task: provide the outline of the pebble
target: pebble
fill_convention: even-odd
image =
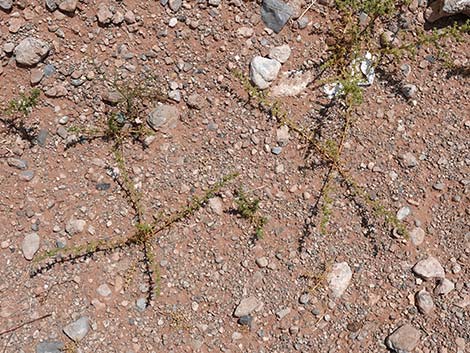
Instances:
[[[418,309],[422,314],[429,315],[434,309],[434,305],[431,294],[424,289],[423,289],[415,294],[415,302]]]
[[[10,11],[12,8],[13,3],[12,0],[0,0],[0,9],[7,11]]]
[[[418,246],[422,244],[424,240],[425,236],[425,233],[423,229],[419,227],[416,227],[412,229],[409,234],[411,242],[414,244],[412,245]]]
[[[293,9],[287,4],[280,0],[263,0],[261,11],[261,17],[265,25],[272,30],[277,33],[279,33],[291,17],[293,13]]]
[[[246,326],[250,326],[251,327],[253,319],[254,318],[250,315],[244,315],[246,316],[241,316],[238,320],[238,324]]]
[[[411,211],[410,207],[406,206],[402,206],[398,211],[396,216],[399,221],[401,221],[405,219],[406,217],[410,215]]]
[[[35,172],[30,170],[25,170],[27,171],[22,171],[19,175],[19,179],[23,181],[30,181],[34,178]]]
[[[113,14],[106,5],[100,5],[96,16],[97,16],[98,23],[101,25],[106,25],[110,24],[113,18]]]
[[[305,305],[309,303],[310,299],[310,295],[309,293],[306,293],[302,294],[299,298],[299,303]]]
[[[137,310],[141,312],[145,310],[147,306],[147,299],[145,298],[140,298],[136,300],[136,304]]]
[[[277,60],[265,58],[260,56],[255,56],[252,60],[250,66],[250,78],[257,87],[261,89],[265,89],[276,79],[280,69],[281,65]]]
[[[402,86],[400,92],[407,98],[412,98],[416,95],[417,89],[417,88],[415,85],[411,84],[406,84]]]
[[[56,2],[56,0],[46,0],[45,3],[46,3],[46,7],[49,11],[53,12],[54,11],[58,8],[58,6]]]
[[[63,351],[64,345],[62,342],[54,341],[47,341],[39,343],[36,347],[36,353],[62,353]]]
[[[280,63],[282,64],[286,62],[289,58],[291,54],[291,49],[289,45],[285,44],[285,45],[275,47],[270,50],[269,54],[269,58],[276,60]]]
[[[204,102],[204,98],[198,94],[194,93],[196,94],[191,94],[187,99],[187,103],[188,107],[193,109],[200,110],[203,108]]]
[[[286,146],[290,138],[288,126],[284,125],[281,126],[281,127],[276,130],[276,135],[277,141],[280,146]]]
[[[44,76],[44,74],[43,70],[39,69],[32,69],[30,73],[30,81],[33,85],[37,84],[41,81]]]
[[[151,112],[150,113],[147,119],[149,126],[155,130],[162,128],[175,128],[179,119],[180,119],[180,114],[179,109],[171,105],[164,104],[160,105]]]
[[[79,341],[84,338],[87,334],[89,330],[90,327],[89,318],[85,316],[84,316],[71,323],[63,328],[63,332],[71,339],[74,341]]]
[[[329,288],[332,292],[333,296],[337,298],[341,297],[349,285],[352,278],[352,272],[349,266],[345,261],[340,263],[335,263],[332,267],[331,272],[328,274],[327,279],[329,286]]]
[[[265,257],[261,257],[256,259],[256,263],[260,268],[264,268],[268,266],[268,259]]]
[[[168,25],[170,28],[174,28],[177,24],[178,22],[177,18],[174,17],[170,19],[168,23]]]
[[[219,216],[223,214],[223,206],[222,199],[219,197],[216,197],[209,199],[208,204],[213,213],[214,213]]]
[[[290,313],[291,309],[289,308],[284,308],[286,309],[282,309],[276,312],[276,316],[277,316],[279,320],[281,320]]]
[[[46,129],[41,129],[38,134],[36,138],[36,142],[37,142],[39,146],[44,147],[46,144],[47,137],[49,136],[49,131]]]
[[[102,284],[97,288],[97,292],[100,296],[105,297],[109,297],[112,293],[111,289],[110,288],[107,284]]]
[[[392,334],[387,337],[385,342],[387,347],[394,352],[399,353],[405,353],[410,352],[418,345],[421,336],[420,331],[415,328],[409,324],[404,324],[394,331]]]
[[[50,47],[48,43],[39,39],[32,37],[26,37],[15,47],[14,52],[15,58],[17,63],[21,65],[29,66],[33,66],[37,64],[43,60],[48,54],[50,50]]]
[[[40,244],[40,238],[38,234],[34,232],[33,233],[27,234],[24,238],[22,244],[22,248],[23,256],[28,260],[32,260],[34,256],[34,254],[38,251]]]
[[[136,17],[134,13],[130,10],[128,10],[124,15],[124,21],[128,24],[134,24],[136,21]]]
[[[83,232],[86,224],[85,220],[71,218],[67,223],[65,227],[66,232],[71,236]]]
[[[170,9],[174,12],[176,12],[181,8],[182,4],[182,0],[170,0],[168,1]]]
[[[402,156],[403,165],[408,168],[412,168],[417,166],[418,165],[418,161],[417,159],[412,153],[408,152]]]
[[[22,170],[23,170],[27,169],[28,165],[27,161],[20,159],[12,157],[7,159],[7,162],[9,166]]]
[[[253,296],[249,296],[251,297],[244,298],[242,299],[236,309],[235,308],[234,316],[238,318],[249,315],[250,314],[254,311],[262,307],[263,303]]]
[[[445,272],[443,268],[437,259],[431,256],[426,259],[422,260],[415,264],[413,268],[413,272],[425,280],[430,280],[434,278],[445,278]]]
[[[444,278],[439,280],[438,284],[434,290],[434,294],[437,295],[445,295],[449,293],[453,290],[455,289],[455,284],[451,281],[448,279]]]
[[[271,152],[275,155],[279,155],[282,151],[282,147],[276,146],[271,148]]]
[[[75,12],[78,2],[78,0],[61,0],[58,6],[60,10],[64,12],[71,13]]]

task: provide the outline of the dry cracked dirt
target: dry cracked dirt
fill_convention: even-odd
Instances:
[[[457,41],[447,36],[435,44],[420,44],[399,59],[374,61],[374,50],[360,57],[362,103],[346,110],[340,84],[323,68],[336,44],[343,14],[333,2],[210,0],[104,0],[0,1],[0,353],[117,352],[415,352],[464,353],[470,349],[469,131],[470,125],[468,28]],[[443,31],[465,21],[465,13],[448,18],[445,10],[430,9],[425,1],[414,1],[399,7],[399,15],[377,24],[373,31],[381,31],[379,48],[391,48],[437,29]],[[156,232],[143,226],[175,216],[230,173],[238,173],[204,202]],[[69,260],[70,253],[80,254],[86,245],[131,238],[138,228],[147,240]],[[370,19],[365,12],[351,14],[351,20],[367,24]],[[58,254],[43,255],[58,248]]]

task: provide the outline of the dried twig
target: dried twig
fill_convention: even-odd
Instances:
[[[53,314],[49,313],[40,317],[23,323],[19,325],[13,327],[4,331],[0,332],[0,337],[4,335],[15,331],[23,327],[24,326],[35,322],[46,318],[52,315]]]

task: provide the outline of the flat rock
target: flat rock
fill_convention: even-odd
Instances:
[[[204,105],[204,98],[200,95],[196,93],[189,95],[187,99],[187,104],[190,108],[198,110],[202,109]]]
[[[431,3],[425,14],[425,19],[429,22],[434,22],[442,18],[458,14],[462,14],[470,16],[470,0],[438,0]]]
[[[286,62],[289,58],[291,54],[291,49],[289,45],[285,44],[285,45],[278,46],[271,49],[269,53],[269,58],[276,60],[282,64]]]
[[[38,251],[40,244],[40,238],[38,234],[34,232],[29,234],[28,234],[24,237],[21,248],[22,248],[23,256],[28,260],[32,260],[34,256],[34,254]]]
[[[90,327],[89,322],[89,318],[85,316],[84,316],[71,323],[63,328],[63,332],[71,339],[74,341],[79,341],[84,338],[87,334],[89,330]]]
[[[345,261],[340,263],[335,263],[332,267],[331,272],[328,274],[327,279],[329,287],[332,292],[333,296],[337,298],[341,297],[344,292],[347,288],[352,278],[352,272],[349,266]]]
[[[385,342],[387,347],[394,352],[399,353],[408,353],[412,351],[418,344],[421,336],[420,331],[415,328],[409,324],[404,324],[397,329],[390,335],[387,337]]]
[[[424,289],[423,289],[415,294],[415,302],[417,307],[419,311],[423,314],[429,315],[434,309],[434,305],[433,300],[431,294]]]
[[[263,304],[256,297],[252,296],[250,296],[250,297],[242,299],[236,309],[235,308],[234,316],[238,318],[249,315],[250,314],[254,311],[261,307]]]
[[[36,353],[62,353],[63,351],[64,345],[62,342],[56,341],[47,341],[39,343],[36,347]]]
[[[60,1],[58,6],[60,10],[67,13],[71,13],[75,12],[78,2],[78,0],[63,0],[61,1]]]
[[[436,258],[430,256],[426,259],[422,260],[415,264],[413,268],[413,272],[417,275],[421,277],[425,280],[430,280],[434,278],[445,278],[445,272],[442,266]]]
[[[182,4],[182,0],[169,0],[169,5],[170,9],[174,12],[176,12],[181,8]]]
[[[0,0],[0,9],[7,11],[10,11],[12,9],[13,1],[11,0]]]
[[[412,153],[408,152],[402,156],[402,162],[405,167],[410,168],[416,167],[418,165],[418,161],[414,155]]]
[[[104,5],[100,5],[96,16],[99,24],[102,25],[106,25],[110,24],[113,18],[113,14],[109,9],[108,7]]]
[[[97,288],[97,292],[100,296],[104,297],[108,297],[113,293],[108,285],[108,284],[102,284]]]
[[[175,128],[180,118],[180,113],[177,107],[170,105],[164,104],[156,107],[149,115],[147,119],[149,126],[155,130],[164,128],[168,128],[172,129]]]
[[[274,32],[279,33],[291,17],[293,13],[293,9],[288,5],[282,1],[278,0],[263,0],[261,11],[261,17],[263,21],[266,26],[274,31]]]
[[[15,47],[14,52],[15,58],[17,63],[22,65],[29,66],[33,66],[42,61],[48,54],[50,50],[50,47],[48,43],[39,39],[32,37],[28,37],[24,39]]]
[[[12,157],[7,159],[7,164],[12,167],[22,170],[23,170],[27,169],[28,165],[27,161],[20,159]]]
[[[419,227],[415,227],[415,228],[411,230],[409,234],[411,242],[414,244],[412,245],[418,246],[422,244],[424,240],[425,236],[425,233],[423,229]]]
[[[313,81],[314,77],[311,72],[297,72],[293,74],[288,72],[285,72],[280,75],[279,83],[272,87],[271,92],[272,97],[297,96],[306,90],[309,84]]]
[[[250,66],[250,77],[252,81],[258,88],[262,89],[266,89],[276,78],[279,72],[281,65],[277,60],[265,58],[260,56],[257,56],[252,59]]]
[[[66,232],[70,235],[72,236],[79,233],[83,232],[86,224],[85,220],[71,218],[67,223],[65,227]]]
[[[455,289],[455,284],[451,281],[449,279],[443,278],[444,279],[439,280],[438,284],[434,290],[434,294],[437,295],[445,295],[451,292],[451,291]]]
[[[222,199],[219,197],[216,197],[209,199],[208,204],[213,213],[217,215],[222,215],[223,213],[223,206]]]

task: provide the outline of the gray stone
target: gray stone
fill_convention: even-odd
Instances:
[[[12,0],[0,0],[0,9],[7,11],[10,11],[12,8],[13,3]]]
[[[413,245],[418,246],[422,244],[424,240],[425,236],[425,233],[423,229],[419,227],[415,227],[415,228],[411,230],[409,235],[410,237],[410,239],[413,244]]]
[[[37,137],[36,138],[36,142],[37,142],[39,146],[43,147],[46,145],[46,141],[49,135],[49,131],[46,129],[41,129],[39,132]]]
[[[8,42],[3,45],[3,49],[6,54],[9,54],[13,53],[14,47],[15,49],[15,44],[12,42]]]
[[[58,7],[56,0],[47,0],[45,1],[46,3],[46,7],[50,12],[55,11]]]
[[[302,294],[299,298],[299,303],[305,305],[309,303],[310,299],[310,295],[309,293],[306,293]]]
[[[329,288],[332,292],[333,296],[337,298],[341,297],[349,285],[352,278],[352,270],[346,262],[339,263],[335,263],[332,267],[331,272],[328,274],[327,279],[329,286]]]
[[[409,324],[404,324],[387,337],[385,342],[387,347],[394,352],[399,353],[410,353],[418,344],[420,340],[420,331],[415,328]]]
[[[269,86],[271,82],[275,80],[279,72],[281,65],[277,60],[265,58],[260,56],[257,56],[252,59],[250,66],[250,77],[252,81],[257,87],[261,89],[265,89]]]
[[[286,44],[284,45],[272,48],[269,53],[269,58],[274,59],[281,63],[282,64],[286,62],[289,58],[291,54],[291,49],[289,45]]]
[[[198,110],[202,109],[204,104],[204,98],[198,94],[194,93],[196,94],[191,94],[187,99],[187,103],[188,107]]]
[[[413,268],[413,272],[425,280],[430,280],[434,278],[445,278],[445,272],[443,268],[437,259],[431,256],[426,259],[422,260],[415,264]]]
[[[96,16],[97,16],[98,23],[101,25],[107,25],[111,23],[113,16],[113,14],[106,5],[100,5]]]
[[[434,309],[434,305],[431,294],[424,289],[423,289],[415,294],[415,302],[417,307],[419,311],[423,314],[429,315]]]
[[[398,211],[396,216],[399,221],[401,221],[405,219],[405,218],[411,214],[411,210],[410,207],[406,206],[402,206]]]
[[[256,259],[256,263],[260,268],[264,268],[268,266],[268,259],[265,257],[261,257]]]
[[[9,166],[22,170],[25,170],[28,166],[28,165],[27,161],[20,159],[11,157],[11,158],[6,159]]]
[[[462,14],[470,16],[470,0],[438,0],[431,3],[430,7],[426,10],[425,16],[426,20],[430,22],[434,22],[442,18],[458,14]]]
[[[79,233],[83,232],[86,224],[86,221],[84,220],[71,218],[67,223],[65,227],[65,229],[68,234],[72,236]]]
[[[26,171],[22,171],[19,176],[20,180],[27,181],[31,181],[34,177],[35,174],[34,171],[28,170],[24,170]]]
[[[136,300],[136,304],[137,310],[141,312],[145,310],[147,306],[147,302],[146,298],[140,298]]]
[[[38,84],[41,81],[44,76],[43,70],[39,69],[32,69],[30,73],[30,82],[34,85]]]
[[[416,158],[412,153],[408,152],[402,156],[403,165],[408,168],[412,168],[417,166],[418,162]]]
[[[254,311],[260,308],[263,304],[256,297],[252,296],[250,296],[250,297],[242,299],[236,309],[234,313],[234,316],[238,318],[249,315],[250,314]]]
[[[182,0],[169,0],[169,5],[170,9],[174,12],[176,12],[181,8],[182,4]]]
[[[291,17],[293,13],[293,9],[288,5],[282,1],[278,0],[263,0],[261,11],[261,17],[263,21],[266,26],[274,31],[274,32],[279,33]]]
[[[25,236],[23,240],[21,248],[22,248],[23,256],[28,260],[32,260],[34,256],[34,254],[38,251],[40,244],[40,238],[38,234],[36,233],[30,233]]]
[[[87,334],[89,330],[90,327],[89,322],[89,318],[85,316],[84,316],[71,323],[63,328],[63,332],[71,339],[74,341],[79,341],[84,338]]]
[[[50,50],[50,47],[48,43],[39,39],[31,37],[27,37],[18,44],[14,50],[15,59],[18,64],[28,66],[34,66],[45,58],[48,54]]]
[[[415,85],[411,84],[404,84],[401,88],[401,93],[407,98],[412,98],[416,95],[417,89],[417,88]]]
[[[36,353],[62,353],[63,351],[64,345],[62,342],[54,341],[47,341],[39,343],[36,347]]]
[[[73,13],[76,9],[78,2],[78,0],[62,0],[61,2],[60,0],[59,6],[58,4],[60,10],[64,12],[71,13]]]
[[[177,107],[169,105],[164,104],[156,107],[149,115],[147,121],[150,127],[155,130],[163,128],[175,128],[180,117],[180,113]]]
[[[279,320],[281,320],[290,313],[291,309],[289,308],[284,308],[286,309],[282,309],[276,312],[276,315]]]
[[[110,288],[107,284],[102,284],[97,288],[97,292],[100,296],[105,297],[109,297],[112,293],[111,289]]]
[[[278,146],[273,147],[271,148],[271,152],[275,155],[279,155],[282,151],[282,147]]]
[[[447,279],[443,278],[444,279],[440,279],[438,284],[434,290],[434,294],[439,295],[445,295],[449,293],[453,290],[455,289],[455,284],[451,281]]]

